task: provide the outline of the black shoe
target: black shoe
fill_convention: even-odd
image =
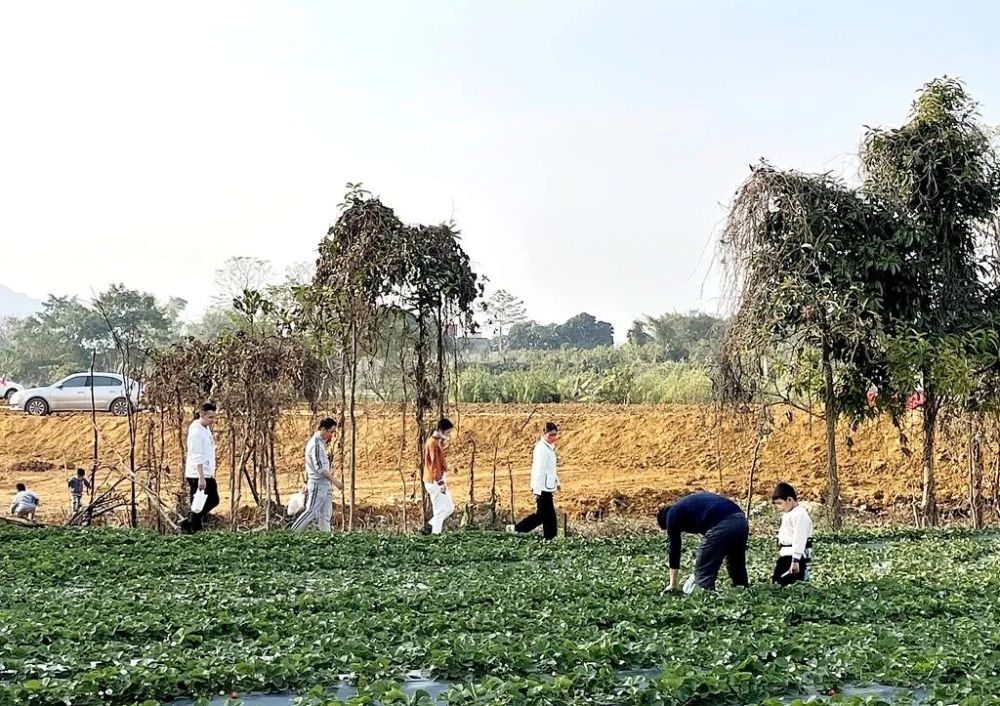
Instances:
[[[179,522],[179,528],[182,534],[192,534],[193,532],[189,519],[185,518]]]
[[[428,535],[432,534],[432,530],[430,525],[429,524],[425,524],[421,530],[421,534],[424,535]]]

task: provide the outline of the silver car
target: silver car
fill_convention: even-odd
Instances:
[[[133,381],[127,381],[131,392],[126,396],[126,381],[122,376],[114,373],[94,372],[73,374],[48,387],[30,388],[15,393],[9,400],[10,407],[15,410],[22,410],[33,416],[42,416],[55,412],[78,411],[90,411],[92,406],[98,411],[107,411],[117,416],[127,416],[130,399],[134,409],[138,402],[138,385]]]
[[[4,376],[0,375],[0,399],[8,402],[17,392],[23,389],[22,386],[8,379]]]

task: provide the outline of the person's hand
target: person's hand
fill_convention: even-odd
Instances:
[[[308,486],[307,484],[303,484],[300,491],[303,495],[307,495],[308,493]]]
[[[198,485],[198,490],[203,491],[206,489],[206,482],[205,478],[201,477],[203,478],[199,478]]]
[[[661,592],[661,594],[665,594],[677,591],[679,587],[678,588],[677,584],[671,581],[667,583],[667,584]]]
[[[790,574],[796,574],[800,573],[800,563],[797,561],[792,561],[789,571]]]

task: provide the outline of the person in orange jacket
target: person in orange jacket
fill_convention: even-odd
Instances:
[[[432,504],[433,514],[431,521],[424,529],[425,534],[442,534],[444,522],[453,514],[455,507],[447,488],[446,478],[447,468],[444,446],[448,439],[453,428],[452,422],[446,418],[442,418],[437,424],[432,434],[427,440],[424,447],[424,459],[423,482]]]

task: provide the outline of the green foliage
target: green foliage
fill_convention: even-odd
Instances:
[[[609,323],[597,320],[593,315],[586,313],[581,313],[572,317],[557,328],[557,333],[561,341],[568,347],[583,349],[591,349],[603,346],[609,346],[613,344],[613,327]]]
[[[929,525],[937,522],[934,461],[935,433],[939,411],[949,403],[966,410],[994,406],[998,374],[996,332],[1000,316],[996,275],[1000,266],[997,244],[996,218],[1000,202],[1000,158],[989,136],[978,124],[977,107],[960,81],[944,78],[927,83],[915,102],[908,121],[899,128],[869,130],[862,149],[866,193],[893,218],[891,245],[906,270],[885,282],[880,328],[885,334],[882,357],[874,356],[869,368],[883,375],[882,398],[896,414],[915,381],[924,387],[923,438],[922,520]]]
[[[731,590],[723,577],[718,595],[660,595],[667,567],[662,538],[568,539],[546,544],[527,538],[469,532],[431,538],[362,534],[323,536],[281,532],[164,537],[141,531],[0,530],[0,706],[85,706],[166,703],[174,699],[234,692],[298,691],[313,706],[339,703],[322,691],[349,674],[361,692],[350,704],[428,704],[427,695],[404,696],[398,682],[412,669],[455,682],[440,698],[452,706],[595,706],[777,704],[839,690],[835,703],[894,703],[918,687],[930,703],[991,704],[1000,688],[995,597],[999,589],[1000,545],[995,535],[906,532],[820,537],[811,583],[782,590],[767,585],[775,553],[771,537],[751,540],[749,591]],[[899,690],[865,700],[852,687],[877,682]],[[688,541],[682,566],[691,567],[696,544]]]
[[[459,400],[471,402],[543,403],[560,401],[629,404],[700,403],[710,402],[712,398],[712,385],[707,369],[700,366],[682,363],[658,362],[659,350],[655,345],[642,349],[627,346],[622,348],[601,347],[588,350],[564,349],[553,351],[512,351],[502,358],[490,355],[464,365],[459,375],[458,388]]]
[[[543,325],[533,321],[526,321],[513,324],[506,339],[507,347],[514,350],[549,350],[556,349],[562,346],[555,324]]]
[[[859,386],[852,369],[876,344],[882,291],[879,285],[893,266],[893,254],[883,245],[889,224],[880,212],[831,176],[777,170],[761,163],[738,190],[722,241],[731,288],[737,299],[737,309],[727,329],[723,349],[722,390],[726,399],[741,404],[767,393],[784,393],[773,373],[781,369],[801,369],[813,363],[817,372],[828,362],[837,377],[827,392],[823,376],[797,376],[800,394],[807,379],[816,381],[815,398],[831,398],[835,414],[841,411],[846,400],[836,392]]]
[[[672,313],[646,317],[645,321],[638,321],[633,324],[634,336],[629,339],[633,343],[639,342],[654,343],[662,349],[663,360],[705,363],[712,361],[718,353],[725,322],[718,318],[701,312],[691,312],[687,314]]]
[[[884,400],[898,403],[916,385],[923,384],[929,394],[931,414],[938,403],[953,399],[963,406],[975,387],[970,371],[995,368],[997,315],[994,276],[1000,263],[995,247],[984,247],[984,238],[997,236],[991,229],[1000,201],[1000,162],[988,134],[978,125],[977,106],[959,81],[939,78],[926,86],[915,102],[908,122],[899,128],[870,130],[862,150],[866,192],[896,214],[893,246],[907,269],[886,283],[882,326],[891,340],[886,342],[888,375],[884,381]],[[969,359],[964,363],[955,360],[958,355]]]
[[[513,325],[507,338],[507,345],[510,349],[551,350],[565,347],[585,350],[613,345],[613,327],[609,323],[597,320],[592,314],[581,313],[560,324],[541,325],[533,321],[523,321]]]
[[[500,350],[503,351],[505,336],[511,326],[525,321],[527,317],[524,302],[506,290],[500,289],[494,293],[484,305],[484,309],[488,317],[488,324],[492,329]]]
[[[90,368],[92,354],[97,353],[97,367],[108,370],[119,370],[121,363],[112,332],[132,351],[132,363],[144,363],[146,351],[166,344],[177,338],[179,327],[178,318],[185,305],[184,300],[172,299],[165,304],[158,303],[153,295],[114,284],[87,305],[72,297],[49,296],[39,314],[9,323],[0,357],[0,367],[6,375],[25,384],[48,384],[68,374]]]

